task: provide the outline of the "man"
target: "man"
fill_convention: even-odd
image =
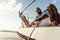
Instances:
[[[36,9],[37,14],[38,14],[34,22],[40,22],[44,19],[48,17],[50,17],[51,26],[58,26],[58,15],[57,8],[52,4],[50,4],[47,9],[42,12],[40,8],[38,6]],[[55,12],[54,10],[55,8]]]
[[[39,7],[37,7],[36,10],[37,15],[35,21],[34,19],[33,23],[36,22],[41,26],[48,26],[50,22],[46,22],[49,21],[48,14],[47,16],[48,12],[47,10],[44,10],[43,13]],[[39,23],[40,21],[40,25]],[[46,19],[45,20],[45,18],[46,18]],[[44,20],[43,21],[43,19],[44,19]],[[47,21],[47,19],[48,19],[48,20]]]

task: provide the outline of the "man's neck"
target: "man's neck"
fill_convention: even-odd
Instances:
[[[42,12],[39,12],[38,15],[42,15]]]

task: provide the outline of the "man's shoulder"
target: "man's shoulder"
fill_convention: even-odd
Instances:
[[[48,12],[49,11],[45,10],[41,13],[46,14],[48,14]]]

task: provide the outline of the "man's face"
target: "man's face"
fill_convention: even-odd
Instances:
[[[37,15],[38,14],[40,14],[41,10],[40,8],[36,8]]]

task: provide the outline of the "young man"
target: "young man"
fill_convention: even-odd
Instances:
[[[36,8],[36,13],[37,13],[36,19],[34,20],[34,22],[38,22],[39,23],[40,22],[40,24],[39,24],[40,26],[48,26],[50,24],[50,21],[48,16],[48,11],[47,10],[44,10],[43,13],[39,7]],[[46,19],[45,18],[46,18]],[[43,20],[44,19],[44,20]],[[48,20],[47,19],[48,19]],[[48,21],[48,22],[47,22]]]
[[[38,6],[36,9],[37,14],[38,14],[34,22],[40,22],[44,19],[48,17],[50,17],[51,26],[58,26],[58,16],[59,14],[56,7],[52,4],[50,4],[47,9],[42,12],[40,8]],[[55,10],[55,11],[54,12],[54,10]]]

